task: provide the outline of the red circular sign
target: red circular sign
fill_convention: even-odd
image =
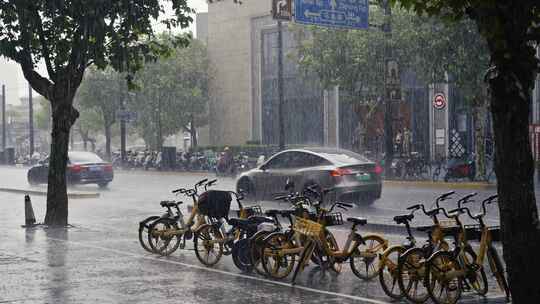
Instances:
[[[436,93],[433,103],[434,108],[439,109],[443,109],[446,105],[446,101],[445,97],[442,93],[438,93],[437,95]]]

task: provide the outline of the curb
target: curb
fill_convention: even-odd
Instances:
[[[383,181],[383,185],[387,187],[422,187],[427,188],[450,189],[452,190],[457,189],[468,189],[485,190],[489,190],[496,189],[496,184],[491,184],[484,182],[444,182],[422,181],[408,181],[388,180]]]
[[[29,190],[22,189],[8,188],[0,188],[0,192],[5,192],[23,194],[33,195],[40,196],[46,196],[47,192],[45,191]],[[81,199],[96,198],[100,197],[100,193],[68,193],[68,198],[77,199]]]

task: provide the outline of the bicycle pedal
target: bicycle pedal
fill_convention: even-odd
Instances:
[[[193,237],[193,232],[190,230],[189,230],[185,232],[184,235],[184,239],[187,240],[191,240]]]

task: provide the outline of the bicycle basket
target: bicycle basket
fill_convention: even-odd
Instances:
[[[299,217],[295,217],[295,221],[293,227],[294,231],[302,235],[309,236],[307,237],[319,238],[323,231],[323,226],[317,222],[306,219]]]
[[[472,224],[474,225],[465,225],[466,236],[467,240],[480,240],[481,238],[481,230],[480,225],[476,224]]]
[[[228,217],[229,212],[232,199],[231,194],[227,191],[211,190],[202,194],[199,199],[198,204],[198,209],[200,214],[215,218],[224,218]]]
[[[317,214],[313,212],[309,212],[309,210],[302,208],[297,208],[296,210],[295,208],[294,216],[297,217],[307,218],[311,220],[316,221],[317,219]]]
[[[340,212],[336,212],[332,213],[325,215],[324,220],[325,225],[328,226],[332,226],[343,225],[344,221],[343,223],[342,213]]]
[[[257,205],[255,206],[244,207],[243,209],[243,215],[241,210],[239,210],[237,212],[237,216],[241,218],[248,218],[255,215],[259,215],[262,216],[263,214],[262,208],[260,206]]]
[[[440,227],[444,229],[447,228],[454,228],[456,227],[456,223],[455,220],[440,220],[439,223]]]

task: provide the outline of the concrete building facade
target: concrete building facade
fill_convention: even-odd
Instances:
[[[263,16],[270,13],[270,1],[246,1],[241,6],[229,1],[219,1],[208,4],[208,53],[212,69],[211,73],[209,113],[209,121],[210,143],[219,145],[226,144],[242,144],[251,138],[252,123],[251,84],[252,79],[251,46],[251,35],[250,22],[251,18]]]

